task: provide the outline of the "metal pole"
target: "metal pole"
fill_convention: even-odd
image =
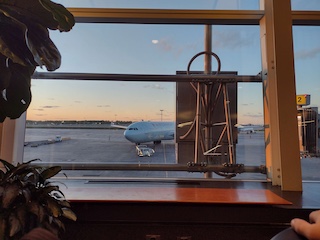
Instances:
[[[205,40],[204,45],[205,49],[203,49],[207,52],[212,52],[212,26],[210,25],[205,25]],[[208,75],[211,75],[212,69],[212,60],[211,62],[212,56],[208,54],[205,54],[204,57],[204,73]]]
[[[72,80],[77,81],[81,80],[90,81],[113,81],[136,82],[136,81],[143,82],[219,82],[226,82],[224,81],[233,82],[262,82],[262,79],[260,75],[222,75],[218,76],[212,75],[197,74],[195,79],[194,75],[181,74],[179,75],[162,75],[140,74],[108,74],[100,73],[102,74],[92,73],[77,73],[55,72],[35,72],[32,76],[32,80],[42,80],[46,79],[65,80]]]
[[[212,130],[208,126],[211,121],[210,116],[212,115],[208,112],[206,115],[205,124],[205,140],[204,138],[205,144],[205,151],[209,150],[211,147],[211,136],[210,131]],[[206,53],[207,52],[212,52],[212,26],[210,25],[205,25],[205,40],[204,44]],[[208,54],[204,54],[204,74],[211,75],[212,71],[212,56]],[[209,89],[207,85],[206,84],[204,88],[205,93],[205,97],[206,109],[204,110],[211,111],[209,110],[210,96]],[[205,178],[212,178],[212,172],[208,172],[206,173],[205,174]],[[206,156],[206,162],[209,163],[209,158],[210,157]]]
[[[233,166],[223,165],[205,165],[197,164],[193,165],[173,164],[113,164],[91,163],[73,163],[58,162],[54,163],[31,163],[36,166],[43,167],[60,166],[64,170],[85,170],[116,171],[173,171],[196,172],[210,172],[237,173],[242,173],[246,172],[255,173],[265,173],[265,166],[251,166],[237,165]]]
[[[202,93],[201,84],[199,81],[197,84],[197,94],[196,105],[196,109],[195,128],[195,145],[194,158],[194,162],[197,163],[199,162],[199,155],[200,143],[201,119],[201,95]]]
[[[224,106],[226,122],[226,126],[228,142],[229,161],[229,163],[234,164],[235,162],[234,155],[234,151],[233,142],[231,120],[230,107],[230,103],[229,99],[227,86],[226,83],[223,83],[224,102]]]

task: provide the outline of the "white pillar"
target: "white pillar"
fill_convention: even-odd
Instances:
[[[9,162],[15,165],[18,163],[22,163],[23,159],[23,152],[25,135],[25,131],[26,113],[23,113],[19,119],[13,120],[6,118],[2,125],[1,142],[0,158]]]

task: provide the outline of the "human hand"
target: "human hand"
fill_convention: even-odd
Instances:
[[[309,218],[310,223],[306,221],[298,218],[292,219],[291,224],[292,228],[299,234],[306,237],[309,240],[320,240],[320,210],[318,210],[310,213]]]

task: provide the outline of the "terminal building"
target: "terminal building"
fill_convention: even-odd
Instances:
[[[316,155],[319,153],[319,145],[318,141],[319,137],[319,129],[318,108],[304,108],[298,110],[298,117],[299,135],[300,151],[307,154]]]
[[[319,154],[319,141],[318,143],[319,135],[319,120],[318,107],[310,107],[310,100],[311,96],[306,94],[304,95],[297,95],[298,113],[298,124],[299,140],[300,150],[301,154],[305,156],[305,155],[316,156]]]

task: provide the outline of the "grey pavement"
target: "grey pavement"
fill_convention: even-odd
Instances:
[[[148,144],[157,152],[152,157],[138,157],[135,151],[135,145],[127,141],[123,135],[123,130],[117,129],[48,129],[26,128],[26,142],[53,139],[60,135],[65,140],[53,144],[43,145],[37,147],[25,146],[24,151],[24,161],[40,158],[42,162],[54,164],[59,162],[72,163],[79,163],[138,164],[159,164],[163,163],[168,164],[172,164],[176,163],[175,147],[174,141],[164,141],[159,145]],[[194,178],[203,178],[203,173],[193,173],[165,171],[93,171],[75,170],[65,172],[69,178],[93,178],[112,177],[116,178],[120,177],[175,178],[181,177]],[[263,133],[255,133],[253,134],[239,134],[238,143],[236,147],[236,162],[249,166],[257,166],[264,165],[265,160],[264,141]],[[320,181],[320,158],[301,158],[303,179],[310,181]],[[234,179],[239,179],[262,180],[266,178],[265,175],[258,173],[243,173],[238,175]],[[213,173],[213,178],[223,178]]]

